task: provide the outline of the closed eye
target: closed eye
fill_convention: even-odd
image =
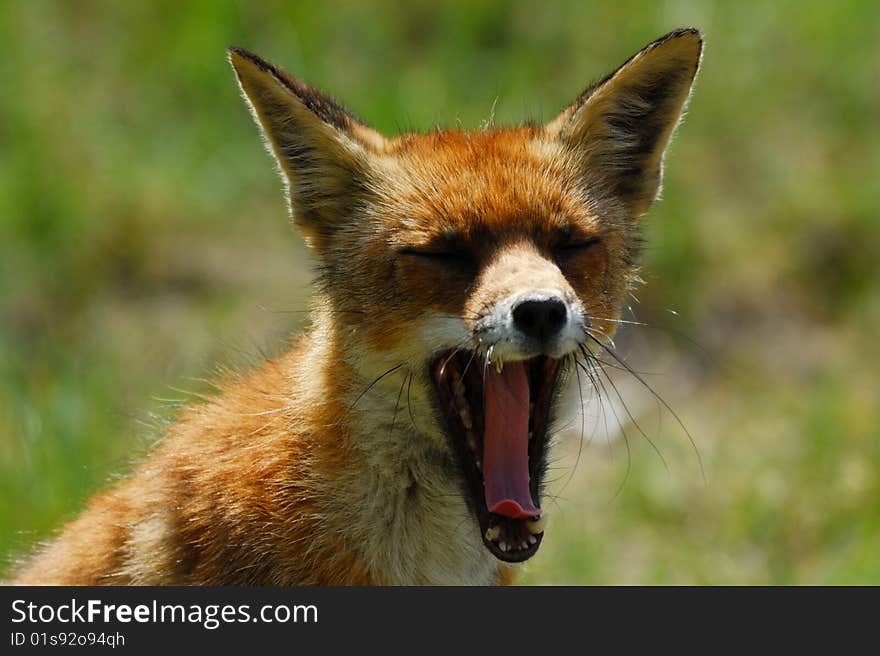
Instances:
[[[580,240],[558,245],[554,248],[554,254],[558,257],[566,257],[585,252],[595,247],[600,242],[600,238],[597,236],[586,239]]]
[[[398,252],[402,255],[416,257],[441,263],[471,264],[472,260],[470,255],[464,251],[452,250],[439,250],[412,248],[405,248]]]

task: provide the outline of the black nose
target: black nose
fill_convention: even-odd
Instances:
[[[543,342],[555,337],[561,330],[567,321],[567,307],[563,301],[555,297],[536,299],[525,299],[518,302],[513,308],[512,313],[514,325],[519,331],[528,336]]]

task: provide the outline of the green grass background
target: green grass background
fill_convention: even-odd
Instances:
[[[617,343],[677,412],[695,440],[705,468],[705,483],[685,432],[631,378],[615,376],[629,406],[668,464],[621,417],[628,440],[595,438],[587,444],[572,475],[576,445],[558,463],[560,486],[547,539],[523,580],[537,583],[880,583],[880,436],[878,324],[880,317],[880,11],[876,2],[399,2],[59,2],[10,0],[0,5],[0,449],[0,577],[34,543],[81,509],[85,499],[136,460],[218,363],[246,367],[282,347],[287,333],[302,327],[310,277],[304,246],[287,222],[278,179],[237,92],[224,52],[230,43],[248,47],[331,93],[386,133],[445,125],[479,126],[494,111],[496,123],[550,118],[585,87],[649,41],[683,24],[699,26],[707,37],[704,65],[686,121],[669,154],[664,198],[647,217],[646,282],[631,315],[652,325],[627,327]]]

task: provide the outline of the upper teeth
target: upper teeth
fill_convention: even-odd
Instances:
[[[467,406],[462,406],[459,410],[459,415],[466,429],[470,430],[473,426],[470,412]]]
[[[455,396],[456,404],[458,408],[459,415],[465,428],[469,430],[473,427],[472,419],[465,396],[466,391],[463,383],[458,376],[453,378],[452,387]]]

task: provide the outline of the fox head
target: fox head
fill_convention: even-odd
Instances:
[[[548,124],[472,131],[445,130],[387,138],[366,125],[335,101],[249,52],[232,47],[229,57],[241,87],[285,180],[292,218],[317,256],[319,272],[315,322],[332,334],[354,375],[351,395],[363,393],[366,385],[397,413],[403,387],[386,374],[393,372],[405,382],[420,434],[411,436],[451,455],[450,476],[456,477],[486,546],[498,559],[515,563],[534,555],[543,535],[541,497],[549,434],[560,387],[577,375],[590,376],[591,354],[612,336],[627,292],[638,277],[639,221],[660,192],[664,154],[687,101],[700,63],[702,39],[695,29],[681,29],[650,44],[581,95]]]

